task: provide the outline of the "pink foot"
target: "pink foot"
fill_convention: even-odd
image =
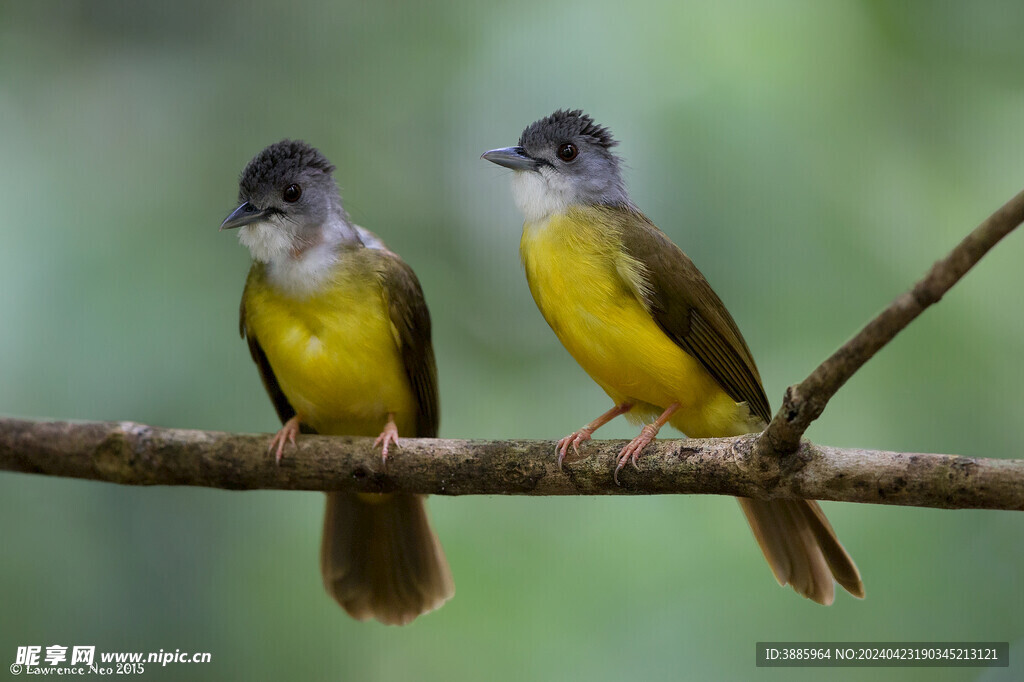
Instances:
[[[389,415],[389,419],[383,430],[374,443],[374,447],[381,445],[382,451],[382,462],[386,467],[389,448],[389,443],[393,443],[397,448],[399,445],[398,431],[391,415]]]
[[[586,441],[591,439],[593,429],[585,427],[559,440],[556,446],[556,452],[558,455],[558,465],[560,472],[562,469],[563,462],[568,453],[568,449],[570,445],[577,456],[579,455],[579,446]]]
[[[291,442],[292,446],[296,446],[296,437],[300,431],[300,417],[297,415],[289,419],[277,433],[273,437],[268,448],[268,452],[273,451],[276,445],[277,449],[275,459],[277,464],[279,465],[283,455],[283,451],[287,442]]]
[[[619,453],[619,460],[614,473],[613,477],[616,484],[620,485],[618,478],[618,473],[625,465],[627,461],[631,461],[635,469],[639,469],[637,462],[642,450],[654,440],[660,428],[654,424],[648,424],[643,427],[640,434],[626,445]]]

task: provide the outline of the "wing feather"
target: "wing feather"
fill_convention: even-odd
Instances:
[[[397,331],[400,350],[406,373],[415,396],[417,405],[416,424],[416,437],[437,437],[439,425],[439,411],[437,385],[437,373],[431,338],[431,320],[420,284],[411,267],[390,251],[386,253],[383,283],[391,321]]]
[[[609,218],[620,230],[620,237],[627,255],[637,262],[643,282],[634,288],[640,291],[646,307],[658,325],[674,342],[700,362],[730,396],[738,402],[746,402],[751,412],[767,423],[771,418],[770,407],[754,360],[734,320],[707,281],[690,259],[636,208],[608,207]]]

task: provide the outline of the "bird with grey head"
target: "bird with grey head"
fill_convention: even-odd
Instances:
[[[239,183],[239,204],[221,224],[221,229],[240,228],[239,239],[254,257],[240,305],[240,329],[283,426],[269,442],[279,464],[287,443],[295,444],[299,433],[375,437],[386,465],[389,447],[398,447],[400,437],[437,437],[439,418],[438,393],[429,314],[420,285],[412,269],[371,232],[351,222],[342,205],[333,174],[335,167],[316,149],[302,142],[287,140],[266,147],[246,166]],[[428,523],[422,496],[402,492],[379,494],[340,491],[328,493],[321,547],[321,573],[326,590],[352,617],[402,625],[439,606],[454,594],[454,585],[440,542]]]
[[[667,423],[693,438],[724,437],[760,431],[772,416],[754,359],[729,311],[691,260],[628,199],[611,133],[580,110],[560,110],[526,127],[517,146],[485,151],[482,158],[513,170],[513,197],[525,217],[520,248],[530,290],[540,310],[562,344],[613,401],[612,408],[558,442],[556,453],[559,466],[602,426],[621,414],[644,424],[639,435],[620,450],[613,475],[616,484],[627,461],[638,469],[639,456]],[[803,500],[767,500],[739,499],[755,537],[779,582],[824,605],[834,601],[833,579],[858,598],[864,595],[861,577],[816,502]]]

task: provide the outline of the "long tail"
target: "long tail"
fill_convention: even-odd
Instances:
[[[796,592],[821,604],[828,605],[834,601],[833,578],[854,597],[863,598],[865,594],[859,571],[853,561],[839,542],[831,526],[817,503],[812,501],[795,500],[764,501],[745,498],[738,499],[753,532],[776,578],[781,585],[790,584]]]
[[[383,623],[400,625],[409,623],[419,615],[439,607],[454,594],[454,584],[440,542],[430,527],[422,496],[408,494],[364,495],[349,493],[328,493],[321,551],[321,569],[326,590],[352,617],[361,620],[374,618]]]

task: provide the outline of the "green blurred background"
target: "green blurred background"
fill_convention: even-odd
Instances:
[[[733,312],[755,353],[772,403],[987,215],[1024,186],[1024,4],[900,2],[466,2],[170,3],[91,0],[0,5],[0,415],[136,421],[165,426],[252,432],[279,426],[237,331],[237,305],[250,256],[217,225],[234,205],[239,171],[260,148],[285,136],[306,139],[332,159],[350,215],[379,234],[417,270],[431,307],[440,375],[443,437],[554,439],[606,409],[608,400],[562,349],[531,301],[517,254],[521,220],[511,201],[508,172],[478,159],[484,150],[515,143],[523,126],[559,107],[582,107],[617,134],[634,200],[698,263]],[[836,679],[1019,680],[1024,670],[1024,517],[1010,512],[952,511],[825,503],[827,513],[864,574],[868,597],[821,608],[776,585],[733,500],[708,496],[617,499],[432,498],[428,504],[457,579],[457,598],[402,630],[350,621],[323,593],[317,568],[321,494],[119,486],[3,473],[0,478],[0,671],[13,661],[18,644],[95,644],[100,650],[209,650],[213,663],[146,671],[152,679],[820,679],[825,671],[753,668],[756,640],[1010,640],[1015,661],[1011,670],[838,670]],[[1021,457],[1023,242],[1015,233],[946,297],[855,376],[807,435],[830,445],[999,457]],[[601,435],[628,438],[635,430],[619,419]]]

